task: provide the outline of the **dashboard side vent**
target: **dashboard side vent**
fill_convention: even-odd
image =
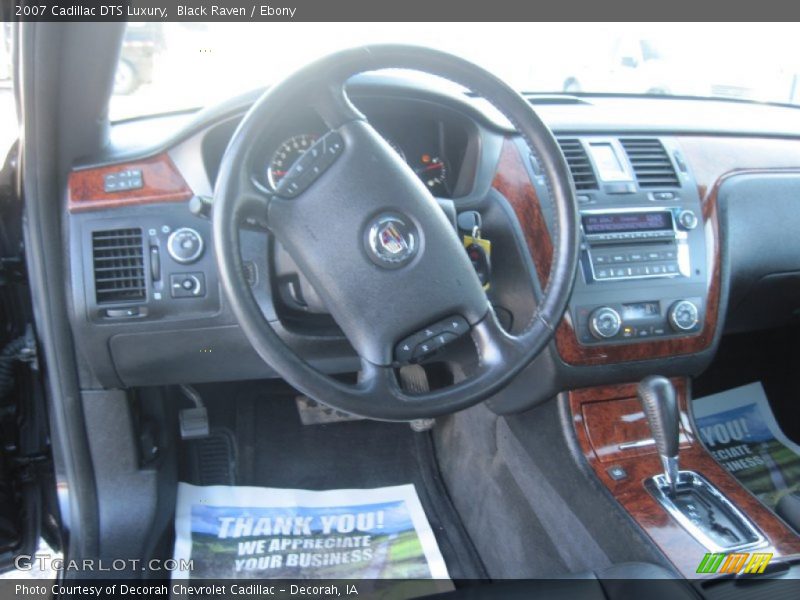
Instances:
[[[144,300],[146,295],[143,237],[141,228],[128,228],[115,230],[95,231],[92,235],[93,265],[95,282],[96,300],[98,304]]]
[[[598,186],[597,180],[586,152],[579,139],[572,138],[559,138],[558,142],[569,166],[575,185],[576,191],[597,190]]]
[[[620,142],[627,154],[641,188],[668,187],[679,187],[680,183],[670,159],[661,141],[655,138],[622,138]]]

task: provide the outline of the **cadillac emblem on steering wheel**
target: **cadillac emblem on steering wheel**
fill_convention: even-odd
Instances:
[[[408,263],[415,256],[417,249],[417,234],[414,226],[408,220],[396,215],[385,214],[374,219],[366,233],[366,240],[367,252],[371,260],[380,266],[387,268],[398,268]]]

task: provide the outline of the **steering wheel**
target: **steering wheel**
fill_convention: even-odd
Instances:
[[[492,74],[460,58],[427,48],[399,45],[364,46],[332,54],[300,70],[265,92],[246,114],[229,143],[219,170],[213,206],[213,240],[221,283],[240,325],[260,357],[297,390],[322,403],[352,414],[383,420],[412,420],[451,413],[483,401],[502,388],[546,347],[565,311],[577,266],[577,215],[573,189],[565,160],[551,132],[535,113],[529,102]],[[555,208],[554,252],[548,282],[529,325],[518,335],[510,335],[501,327],[456,232],[424,184],[351,103],[344,88],[348,79],[359,73],[388,68],[411,69],[443,77],[474,91],[495,105],[516,127],[543,167]],[[267,228],[282,244],[315,289],[360,357],[361,369],[357,383],[343,383],[315,369],[288,347],[265,319],[246,281],[239,249],[239,229],[246,224]],[[433,324],[440,324],[448,340],[462,333],[472,337],[479,360],[469,376],[447,387],[423,393],[405,392],[397,380],[397,343],[418,331],[417,342]],[[253,181],[253,168],[261,159],[258,142],[265,126],[283,120],[286,110],[301,105],[314,107],[330,130],[296,162],[273,192]]]

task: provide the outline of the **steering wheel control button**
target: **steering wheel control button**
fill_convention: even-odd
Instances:
[[[457,315],[438,322],[402,340],[395,348],[395,360],[400,363],[404,363],[420,360],[452,342],[468,332],[469,328],[467,321],[461,316]]]
[[[466,319],[460,316],[456,316],[444,320],[436,324],[434,327],[441,326],[442,329],[458,336],[465,334],[470,329]]]
[[[433,345],[431,341],[426,341],[417,345],[414,350],[412,357],[413,360],[418,360],[434,352],[436,348]]]
[[[342,153],[344,149],[344,141],[338,132],[332,131],[321,138],[305,152],[301,155],[281,180],[276,190],[278,196],[290,199],[295,198],[311,186],[335,161]]]
[[[450,332],[444,332],[434,337],[431,341],[434,345],[434,349],[438,349],[443,347],[453,341],[458,337]]]
[[[246,281],[250,287],[254,287],[258,282],[258,268],[256,264],[252,261],[243,261],[242,266],[243,273]]]
[[[696,305],[692,302],[688,300],[681,300],[672,305],[669,311],[669,322],[675,331],[684,332],[692,331],[699,323],[699,311]]]
[[[395,360],[400,363],[409,363],[413,358],[418,346],[428,341],[434,335],[428,335],[429,330],[433,334],[437,333],[428,328],[405,338],[398,343],[395,348]]]
[[[607,339],[615,337],[620,331],[622,323],[621,317],[617,311],[609,307],[600,307],[593,312],[590,318],[589,325],[590,331],[595,338],[600,339]]]
[[[455,335],[447,332],[443,332],[417,345],[413,351],[412,360],[419,360],[431,354],[456,339]]]
[[[366,251],[370,259],[379,266],[391,269],[401,267],[410,262],[416,254],[418,246],[418,235],[416,229],[409,219],[396,214],[385,214],[376,218],[369,224],[365,238]]]
[[[398,344],[395,350],[395,360],[400,363],[406,363],[410,361],[413,355],[413,352],[415,347],[413,343],[407,340],[404,340]]]
[[[170,282],[171,296],[174,298],[194,298],[206,296],[204,273],[199,272],[195,273],[182,273],[170,275]]]
[[[193,229],[189,228],[179,228],[170,234],[167,244],[167,249],[170,256],[177,262],[181,264],[189,264],[198,260],[203,253],[204,245],[203,239],[199,233]]]

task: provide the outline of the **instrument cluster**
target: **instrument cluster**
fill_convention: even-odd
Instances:
[[[447,124],[434,118],[408,116],[396,117],[388,116],[370,118],[370,122],[415,173],[435,197],[452,198],[456,195],[459,175],[467,143],[466,131],[451,131]],[[323,125],[316,118],[310,122],[298,123],[294,128],[282,131],[279,136],[275,135],[265,147],[266,160],[260,177],[269,188],[275,189],[294,163],[326,132]]]

